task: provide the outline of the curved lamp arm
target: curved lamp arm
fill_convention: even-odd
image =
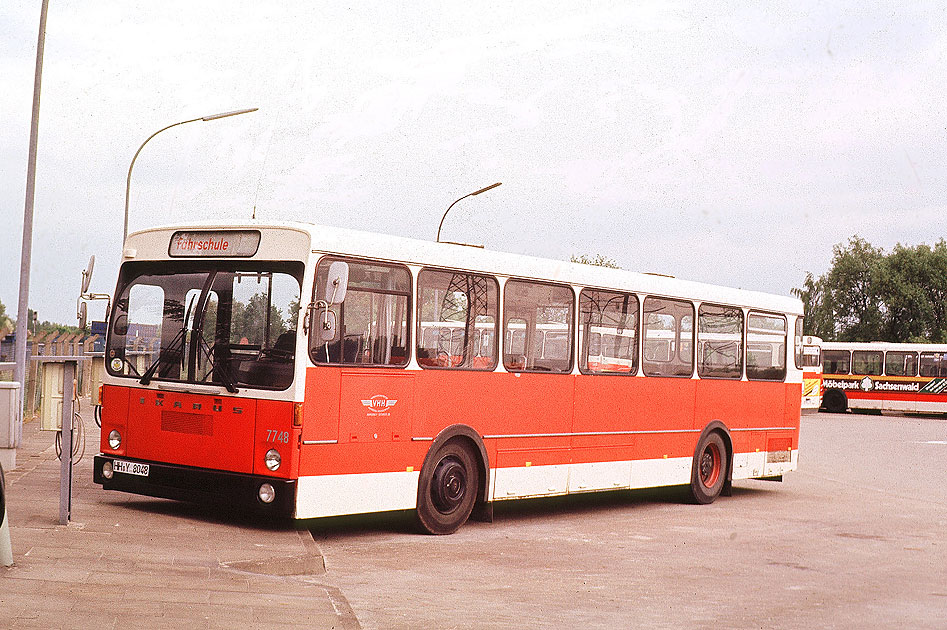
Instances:
[[[478,195],[501,185],[501,181],[463,196],[454,201],[446,210],[440,222],[437,234],[437,242],[440,242],[440,235],[444,220],[452,207],[458,202],[468,197]]]
[[[126,189],[124,219],[123,238],[123,247],[127,239],[128,229],[129,207],[129,198],[131,177],[133,168],[138,156],[146,144],[153,138],[160,133],[176,126],[198,121],[209,121],[241,114],[255,112],[259,108],[249,108],[205,116],[193,119],[178,122],[167,126],[151,134],[140,146],[134,155],[129,167],[126,182]]]

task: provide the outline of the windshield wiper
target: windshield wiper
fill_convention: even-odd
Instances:
[[[142,375],[139,381],[142,385],[148,385],[160,366],[164,363],[171,363],[173,358],[177,357],[179,359],[183,350],[183,341],[185,337],[186,327],[182,327],[181,329],[166,348],[161,348],[157,358]],[[180,351],[175,348],[176,345],[181,345]]]
[[[205,375],[201,378],[201,382],[206,382],[213,374],[218,373],[224,385],[228,392],[234,394],[239,393],[236,384],[237,380],[233,373],[230,365],[225,361],[223,355],[219,360],[215,360],[213,354],[213,349],[207,346],[203,339],[199,339],[198,344],[199,348],[210,362],[209,369]]]
[[[166,362],[177,353],[178,359],[183,355],[184,345],[184,341],[187,330],[187,325],[194,302],[194,297],[192,297],[184,315],[183,325],[179,331],[171,341],[167,347],[159,349],[158,356],[141,377],[139,381],[142,385],[148,385],[161,364]],[[176,344],[180,344],[180,350],[175,349]]]

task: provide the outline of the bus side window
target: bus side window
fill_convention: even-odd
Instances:
[[[411,289],[410,273],[405,266],[369,261],[347,260],[349,267],[348,283],[344,301],[330,306],[337,323],[334,340],[325,341],[310,329],[310,356],[316,364],[369,365],[405,366],[409,360],[407,352]],[[324,300],[330,264],[338,258],[325,257],[317,267],[313,301]]]
[[[750,313],[747,322],[747,349],[746,366],[747,378],[753,380],[784,380],[786,373],[786,348],[787,324],[785,316]]]
[[[580,372],[591,373],[637,374],[638,298],[632,294],[583,289],[579,296]]]
[[[643,359],[643,368],[646,376],[655,376],[690,377],[693,373],[693,327],[694,307],[690,302],[663,298],[648,297],[644,300],[643,339],[644,344]]]
[[[498,284],[492,277],[455,271],[423,269],[418,273],[418,300],[417,361],[422,368],[460,368],[492,371],[497,363],[495,343],[498,318]]]
[[[743,313],[741,308],[703,304],[699,307],[698,320],[698,373],[701,378],[718,378],[741,379],[743,370]]]
[[[574,309],[572,288],[566,286],[519,280],[508,280],[505,286],[504,297],[504,367],[511,371],[528,371],[566,373],[571,372],[572,360]]]
[[[828,374],[848,375],[850,371],[851,356],[849,351],[845,350],[827,350],[822,351],[823,361],[823,373]]]

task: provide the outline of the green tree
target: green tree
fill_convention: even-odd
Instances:
[[[13,323],[10,319],[6,314],[6,308],[2,302],[0,302],[0,334],[4,331],[8,331],[13,329]]]
[[[853,235],[847,247],[835,246],[831,269],[827,276],[826,288],[829,293],[828,301],[832,309],[836,324],[837,338],[842,341],[869,341],[882,339],[886,310],[881,298],[880,276],[884,257],[884,250],[872,246],[862,238]]]
[[[581,255],[573,255],[569,258],[571,262],[618,269],[622,268],[614,260],[601,254],[596,254],[593,258],[583,254]]]
[[[886,257],[880,273],[880,287],[887,309],[886,338],[894,340],[940,343],[947,341],[947,243],[942,239],[932,248],[926,245],[911,247],[897,245],[892,253]]]
[[[830,340],[854,341],[929,342],[947,342],[947,243],[942,238],[932,247],[927,245],[909,246],[898,244],[889,255],[855,235],[846,245],[836,244],[830,270],[817,278],[808,272],[802,287],[792,291],[804,302],[806,317],[805,332]]]
[[[804,333],[808,335],[814,335],[826,340],[835,339],[836,334],[834,309],[831,300],[831,293],[826,290],[827,280],[825,275],[816,278],[808,272],[802,288],[793,288],[791,292],[803,302],[805,315],[804,326]]]

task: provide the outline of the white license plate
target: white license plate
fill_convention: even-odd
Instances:
[[[147,477],[150,471],[150,467],[148,464],[144,464],[119,460],[113,460],[113,469],[115,472]]]

